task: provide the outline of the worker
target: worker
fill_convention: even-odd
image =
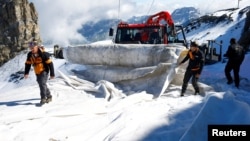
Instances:
[[[225,55],[224,53],[224,57],[228,57],[228,61],[225,67],[225,75],[227,79],[227,84],[232,84],[233,82],[233,81],[232,77],[230,73],[233,69],[234,75],[234,82],[236,87],[239,88],[239,84],[240,80],[239,79],[239,75],[240,67],[244,59],[245,55],[245,51],[243,47],[237,43],[235,38],[231,38],[230,40],[230,44],[226,53]]]
[[[184,63],[188,60],[189,60],[189,63],[186,69],[186,71],[184,75],[182,87],[181,94],[180,96],[184,96],[184,94],[187,88],[189,80],[192,78],[192,84],[195,91],[194,95],[198,95],[200,92],[198,84],[198,80],[202,71],[204,64],[204,54],[200,51],[198,47],[199,47],[198,43],[194,41],[195,42],[191,42],[190,49],[187,54],[186,57],[178,64],[180,65]]]
[[[25,64],[25,69],[24,78],[27,79],[29,75],[29,70],[30,72],[31,64],[34,68],[34,71],[36,75],[36,79],[39,85],[40,91],[40,96],[41,98],[40,105],[42,105],[51,101],[52,101],[52,96],[49,89],[46,84],[48,77],[48,73],[50,73],[50,79],[53,79],[54,77],[54,68],[53,63],[49,56],[49,53],[45,52],[44,50],[40,49],[37,43],[37,41],[32,41],[29,45],[29,49],[32,50],[28,53],[27,58]]]
[[[159,35],[158,28],[157,30],[156,28],[152,30],[154,31],[150,34],[149,39],[149,43],[152,44],[160,44],[161,42],[161,40]]]

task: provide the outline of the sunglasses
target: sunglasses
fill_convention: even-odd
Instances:
[[[37,45],[37,43],[35,42],[29,42],[29,47],[33,47]]]

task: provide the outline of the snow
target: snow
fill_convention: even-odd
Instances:
[[[56,78],[48,81],[48,86],[52,92],[53,98],[52,102],[41,107],[36,106],[39,101],[39,90],[34,73],[30,71],[30,77],[27,79],[14,79],[17,81],[10,81],[10,75],[18,71],[23,71],[27,52],[23,52],[15,58],[0,67],[0,139],[4,141],[42,141],[46,140],[53,141],[74,141],[78,140],[89,141],[129,141],[148,140],[152,141],[161,140],[182,141],[207,140],[207,126],[211,124],[250,124],[250,82],[249,67],[250,55],[247,54],[240,70],[240,88],[238,89],[231,85],[227,85],[224,73],[225,64],[223,61],[212,65],[205,66],[200,79],[200,85],[204,95],[193,96],[193,88],[189,84],[187,92],[184,97],[180,97],[181,85],[176,83],[171,84],[161,97],[153,100],[153,96],[143,91],[125,95],[111,83],[104,81],[95,84],[81,79],[77,78],[65,68],[67,62],[63,59],[52,58],[55,66],[56,74]],[[225,40],[229,40],[232,35],[222,37]],[[217,33],[213,36],[211,31],[210,36],[217,39]],[[222,28],[218,26],[218,32]],[[216,31],[216,26],[212,28]],[[63,78],[64,74],[66,79]]]

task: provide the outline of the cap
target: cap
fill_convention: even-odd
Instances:
[[[198,47],[199,46],[197,42],[196,41],[192,41],[190,45],[190,47]]]
[[[33,47],[38,45],[37,42],[38,41],[31,41],[33,42],[29,42],[29,47]]]

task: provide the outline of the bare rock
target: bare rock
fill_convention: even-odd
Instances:
[[[28,46],[28,42],[34,39],[40,42],[41,42],[40,34],[39,31],[38,18],[38,14],[33,3],[29,3],[28,0],[1,0],[0,3],[0,66],[2,65],[9,60],[16,56],[17,53],[21,51],[26,49]]]
[[[246,13],[246,18],[244,27],[240,38],[238,42],[239,42],[239,44],[243,46],[246,51],[250,50],[249,49],[250,43],[250,10]],[[250,9],[250,7],[248,8]]]

